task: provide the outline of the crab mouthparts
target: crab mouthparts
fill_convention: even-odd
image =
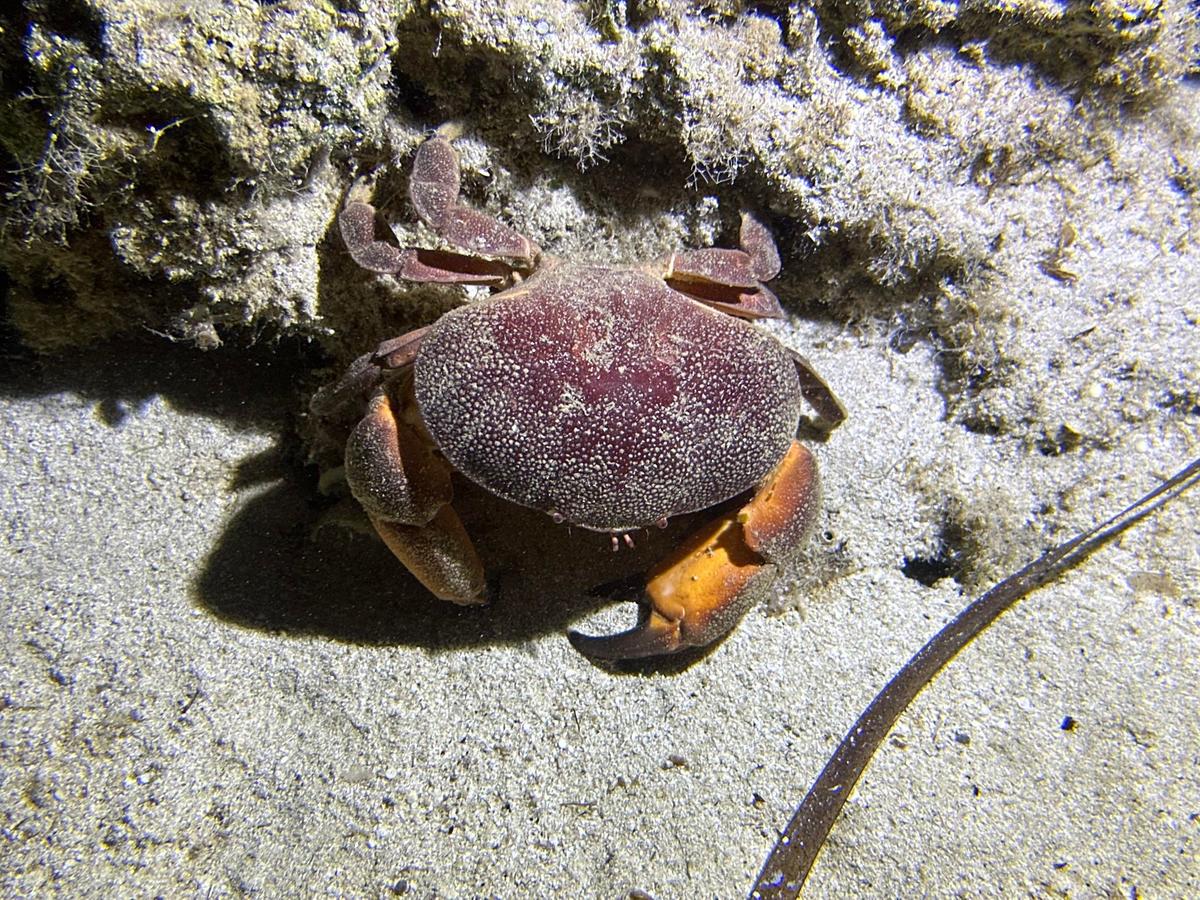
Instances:
[[[614,553],[619,551],[621,541],[632,550],[635,546],[634,541],[630,533],[627,532],[619,534],[615,533],[610,534],[612,545],[612,550]]]

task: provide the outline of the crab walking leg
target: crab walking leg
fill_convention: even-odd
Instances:
[[[750,256],[755,275],[760,282],[767,282],[772,280],[780,273],[781,261],[775,240],[769,228],[756,216],[745,210],[742,214],[739,236],[739,244],[742,250]]]
[[[458,204],[461,181],[457,154],[446,137],[436,134],[418,147],[409,184],[410,197],[420,218],[448,241],[461,249],[511,260],[517,268],[530,269],[540,251],[534,243],[514,229],[481,212]]]
[[[419,282],[500,285],[507,283],[512,277],[512,268],[504,263],[451,252],[409,247],[398,247],[376,237],[376,209],[368,203],[349,201],[339,215],[339,230],[351,257],[362,267],[370,271]]]
[[[472,543],[450,503],[452,490],[448,469],[417,431],[396,414],[397,406],[385,390],[380,390],[372,397],[367,412],[347,441],[345,460],[346,478],[356,499],[363,506],[377,532],[400,562],[435,596],[464,606],[487,602],[484,570]]]
[[[801,393],[805,400],[818,413],[818,420],[815,424],[823,431],[828,432],[838,426],[848,416],[844,406],[809,361],[794,350],[789,349],[788,353],[792,358],[800,383]]]
[[[671,287],[707,305],[732,315],[748,319],[784,318],[785,313],[777,298],[764,284],[777,276],[780,270],[780,257],[773,237],[769,229],[751,213],[743,212],[739,239],[740,249],[711,248],[679,251],[666,258],[662,275]]]
[[[670,654],[691,646],[707,645],[733,628],[749,608],[765,598],[777,575],[779,565],[799,549],[812,525],[820,505],[819,481],[812,453],[796,441],[749,502],[741,510],[704,525],[674,554],[652,571],[645,590],[650,602],[637,627],[613,636],[595,637],[572,632],[570,638],[577,649],[590,656],[607,659],[625,659]]]
[[[671,256],[666,278],[684,282],[696,282],[754,291],[777,276],[781,266],[778,250],[770,230],[757,218],[749,212],[743,212],[739,236],[740,249],[714,248],[678,251]]]

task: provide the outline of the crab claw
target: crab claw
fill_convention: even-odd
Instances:
[[[707,645],[731,630],[750,607],[765,598],[775,580],[779,564],[795,553],[804,542],[819,508],[819,482],[812,453],[796,441],[745,507],[703,526],[675,553],[651,572],[645,591],[649,601],[636,628],[611,636],[590,636],[571,631],[569,638],[578,651],[595,658],[616,660],[665,655],[690,647]]]
[[[568,639],[574,648],[585,655],[598,659],[620,660],[666,655],[683,648],[679,641],[678,623],[670,620],[648,607],[644,607],[642,615],[637,626],[624,632],[606,636],[593,636],[574,631],[568,631]]]

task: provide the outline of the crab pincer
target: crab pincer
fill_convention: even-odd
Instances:
[[[645,590],[646,600],[638,626],[620,634],[596,637],[570,631],[571,644],[587,655],[602,659],[619,660],[671,654],[690,647],[706,646],[729,631],[751,607],[763,600],[775,583],[779,564],[785,562],[807,538],[820,504],[819,481],[812,453],[795,441],[787,453],[746,505],[695,530],[678,550],[649,573]]]

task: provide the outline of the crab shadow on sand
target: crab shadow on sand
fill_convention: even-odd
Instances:
[[[0,395],[35,398],[69,391],[95,404],[93,414],[110,428],[123,429],[154,396],[162,397],[174,411],[277,436],[268,450],[237,462],[229,473],[228,490],[241,495],[235,512],[213,536],[205,557],[197,560],[190,587],[194,603],[226,623],[282,635],[314,635],[355,644],[416,646],[435,651],[526,642],[539,635],[564,635],[572,626],[593,634],[624,630],[637,618],[633,604],[614,601],[638,599],[643,573],[677,544],[697,517],[682,517],[665,528],[633,533],[634,547],[614,551],[608,535],[556,525],[543,514],[509,504],[459,479],[455,504],[475,541],[490,576],[494,602],[483,608],[460,608],[431,597],[374,535],[329,523],[330,500],[318,493],[316,468],[305,465],[293,415],[303,409],[298,383],[317,361],[303,345],[284,342],[202,352],[148,337],[108,342],[61,359],[38,359],[6,340]],[[712,647],[620,668],[624,671],[677,671],[703,658]]]
[[[586,623],[589,614],[618,601],[638,598],[642,573],[670,551],[697,519],[693,516],[633,535],[634,545],[614,552],[610,536],[557,525],[541,513],[509,504],[462,480],[457,480],[455,503],[489,573],[493,599],[486,607],[462,608],[434,599],[401,565],[374,535],[328,522],[324,502],[292,472],[243,502],[216,542],[193,586],[197,602],[225,620],[260,630],[319,635],[359,644],[418,646],[440,651],[494,644],[519,644],[539,635],[561,633],[577,625],[584,631],[616,631],[632,625],[635,616],[633,604],[618,604]],[[711,652],[706,647],[669,659],[621,667],[631,671],[669,671],[686,667]]]

